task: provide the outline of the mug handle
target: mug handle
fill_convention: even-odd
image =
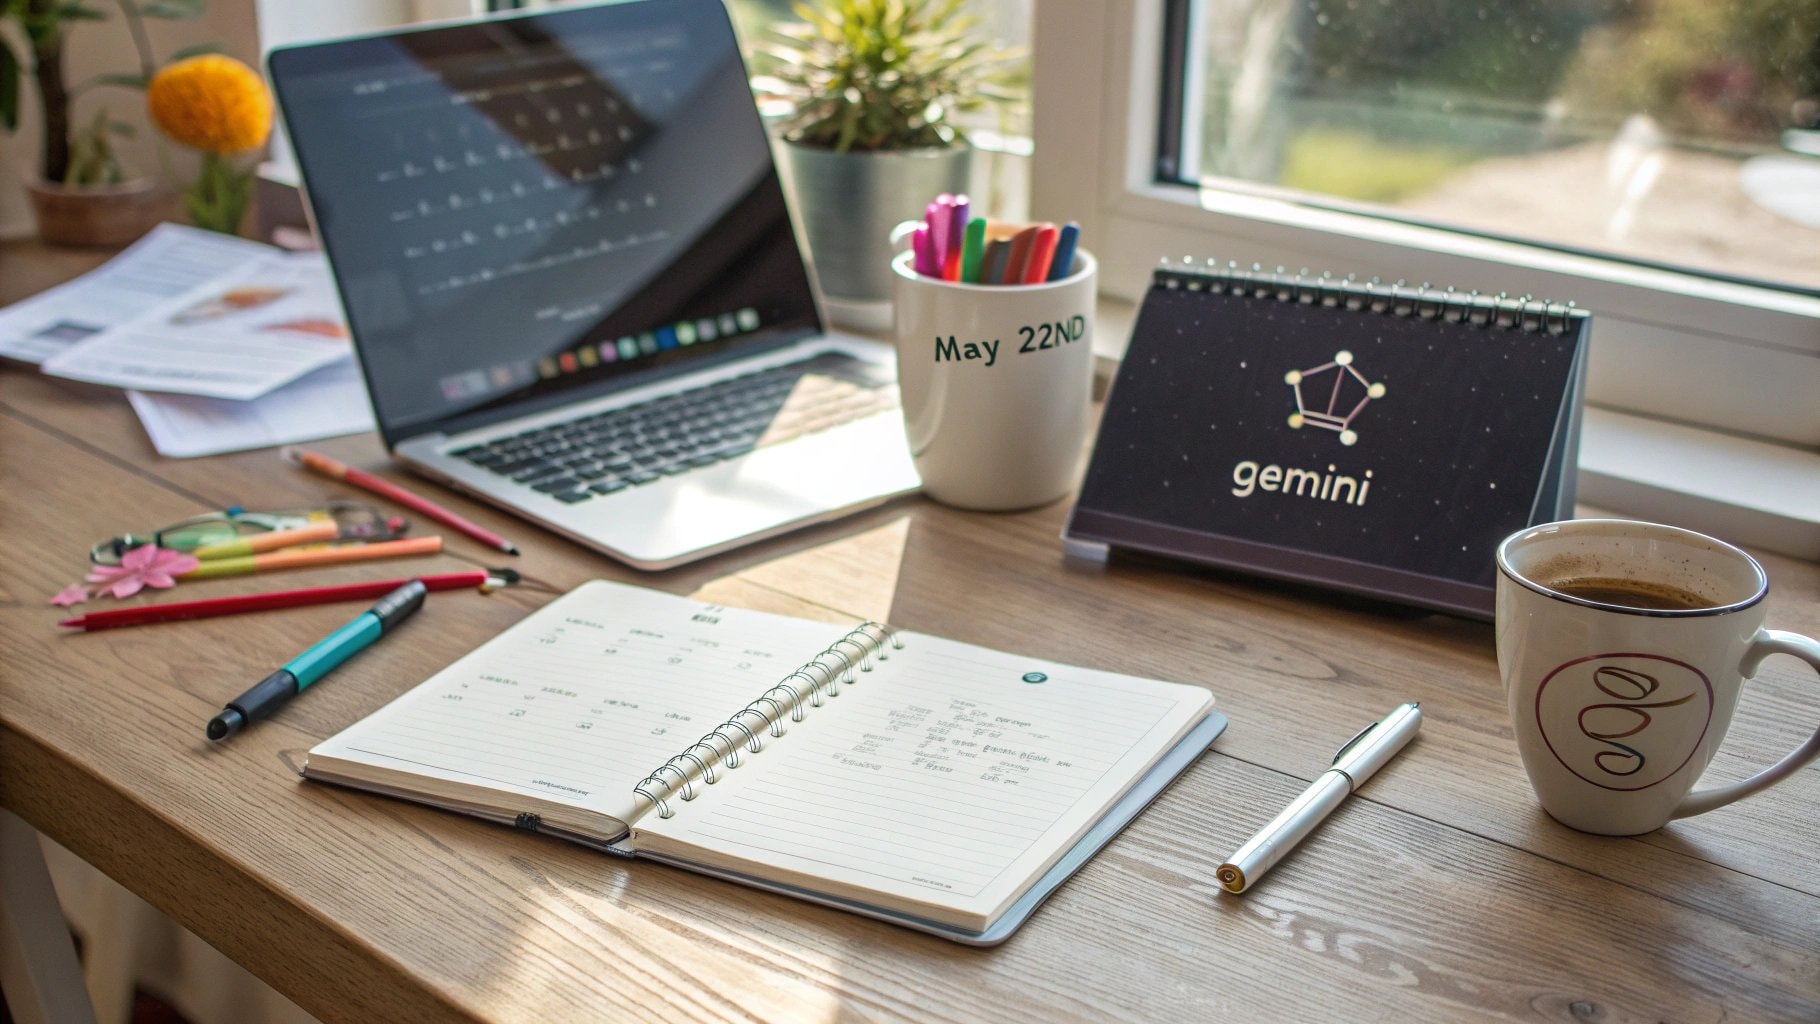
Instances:
[[[894,225],[889,234],[889,240],[895,254],[907,251],[910,247],[910,240],[916,229],[922,226],[923,222],[919,220],[906,220]]]
[[[1777,763],[1750,778],[1722,787],[1690,793],[1673,812],[1672,818],[1679,819],[1710,811],[1775,784],[1820,757],[1820,729],[1813,736]],[[1774,654],[1788,654],[1803,660],[1820,673],[1820,642],[1797,633],[1763,629],[1753,639],[1743,659],[1740,673],[1747,679],[1754,676],[1765,657]]]

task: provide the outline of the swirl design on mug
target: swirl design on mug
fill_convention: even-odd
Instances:
[[[1546,674],[1535,692],[1535,722],[1542,739],[1561,766],[1583,781],[1603,789],[1629,791],[1651,788],[1682,771],[1702,748],[1713,713],[1713,689],[1707,676],[1691,664],[1661,655],[1627,652],[1592,655],[1567,661]]]
[[[1629,777],[1642,770],[1649,759],[1639,749],[1616,741],[1635,736],[1649,728],[1654,719],[1650,711],[1685,705],[1696,696],[1691,692],[1679,698],[1649,703],[1635,703],[1653,695],[1662,684],[1655,676],[1630,668],[1606,665],[1593,671],[1592,682],[1597,689],[1616,700],[1632,703],[1601,703],[1585,706],[1576,717],[1581,731],[1587,737],[1613,748],[1595,754],[1593,761],[1598,768],[1612,776]],[[1588,724],[1587,717],[1608,709],[1628,713],[1634,723],[1629,729],[1613,732],[1599,732]],[[1621,693],[1613,684],[1630,691]]]

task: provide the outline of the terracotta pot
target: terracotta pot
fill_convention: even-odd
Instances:
[[[136,240],[172,212],[171,194],[152,179],[136,179],[114,185],[96,186],[65,186],[42,181],[29,182],[27,186],[41,238],[49,244],[96,247],[117,247]]]

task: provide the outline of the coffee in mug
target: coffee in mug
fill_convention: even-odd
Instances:
[[[1744,682],[1769,654],[1792,654],[1820,670],[1820,643],[1802,635],[1764,628],[1767,574],[1749,554],[1721,541],[1675,527],[1623,520],[1576,520],[1528,528],[1505,539],[1497,550],[1496,631],[1498,658],[1521,759],[1542,807],[1556,820],[1582,831],[1613,835],[1644,834],[1674,819],[1712,810],[1774,784],[1820,756],[1820,732],[1772,767],[1740,783],[1689,793],[1725,737]]]
[[[1713,602],[1703,596],[1670,584],[1641,580],[1599,577],[1569,577],[1564,579],[1541,581],[1546,588],[1582,600],[1636,609],[1655,610],[1691,610],[1710,606]]]

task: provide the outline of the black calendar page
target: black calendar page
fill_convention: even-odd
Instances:
[[[1254,295],[1158,286],[1150,288],[1110,395],[1069,535],[1154,550],[1360,591],[1418,599],[1431,580],[1456,601],[1489,603],[1495,545],[1536,518],[1553,519],[1563,492],[1559,476],[1575,418],[1584,320],[1559,333],[1504,328]]]
[[[620,374],[815,328],[813,299],[731,30],[721,5],[711,0],[653,0],[281,51],[272,55],[273,71],[316,218],[338,280],[382,426],[390,439],[464,413],[592,385]]]

